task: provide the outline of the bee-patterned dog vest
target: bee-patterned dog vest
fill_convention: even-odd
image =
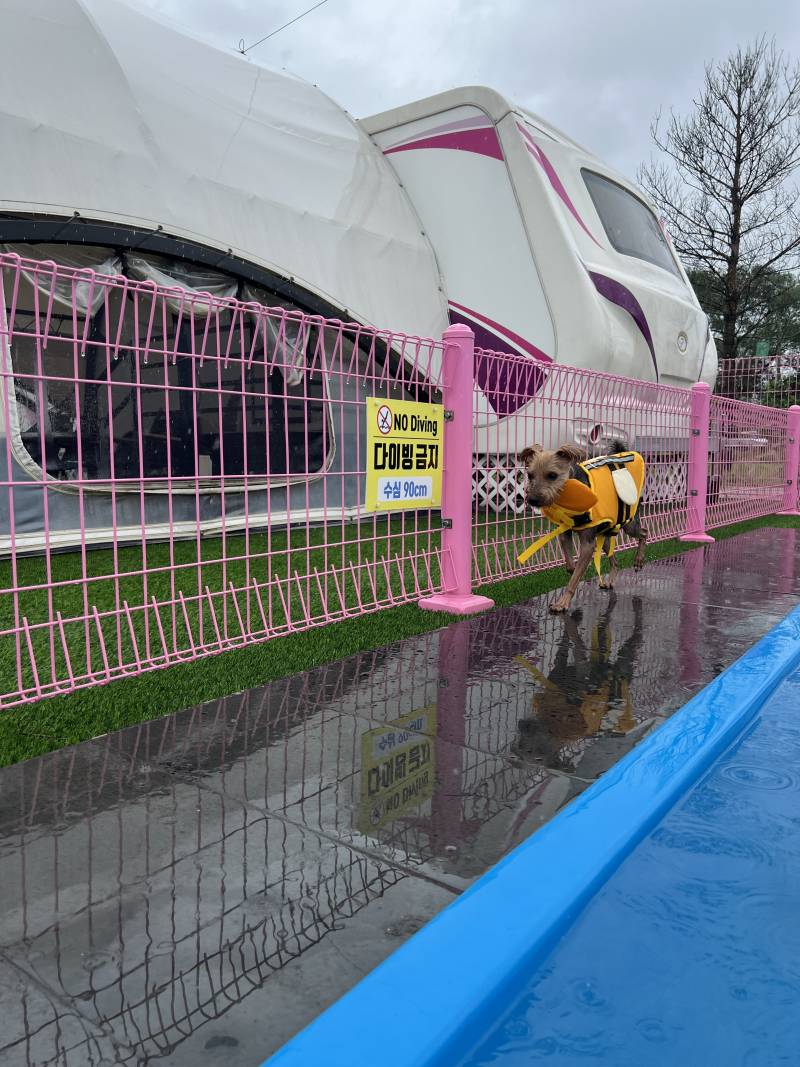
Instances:
[[[645,462],[639,453],[631,451],[590,459],[577,465],[576,476],[567,480],[557,499],[552,505],[542,508],[542,513],[557,527],[535,541],[518,556],[518,563],[523,564],[552,539],[567,531],[591,529],[596,532],[597,542],[594,557],[595,567],[599,575],[603,541],[609,538],[609,555],[613,555],[616,536],[622,527],[635,517],[641,497],[645,475]]]

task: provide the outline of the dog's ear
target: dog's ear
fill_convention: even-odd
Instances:
[[[523,465],[527,465],[534,455],[542,451],[542,446],[538,444],[534,444],[533,446],[524,448],[519,454],[518,459]]]
[[[557,456],[571,463],[576,463],[581,462],[587,459],[587,453],[576,444],[570,443],[561,445],[556,452]]]

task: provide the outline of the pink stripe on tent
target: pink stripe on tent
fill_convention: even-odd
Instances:
[[[473,330],[475,337],[475,381],[486,399],[497,414],[504,417],[512,414],[529,402],[544,386],[553,360],[519,335],[488,318],[462,305],[449,301],[449,315],[451,323],[462,322]],[[516,360],[509,359],[508,364],[491,356],[516,356]],[[522,352],[534,359],[522,359]]]
[[[509,342],[522,351],[534,358],[548,363],[552,363],[552,358],[534,345],[516,333],[475,311],[453,301],[448,301],[449,307],[466,315],[484,326],[502,340]]]
[[[500,160],[505,159],[494,127],[484,129],[475,129],[463,131],[454,131],[432,136],[428,136],[383,150],[385,155],[403,151],[431,148],[446,149],[469,152],[483,155]]]
[[[468,129],[482,129],[494,125],[487,117],[476,116],[438,125],[424,131],[424,136],[428,137],[452,131]],[[419,133],[409,137],[405,137],[388,147],[393,149],[406,144],[412,143],[420,137]]]
[[[518,127],[523,136],[528,152],[540,163],[554,190],[583,230],[598,247],[602,247],[583,220],[569,196],[552,164],[525,127],[518,123]]]

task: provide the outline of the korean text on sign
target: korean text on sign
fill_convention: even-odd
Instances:
[[[440,507],[441,503],[444,409],[439,405],[369,398],[367,402],[367,471],[366,506],[368,510],[384,510]]]

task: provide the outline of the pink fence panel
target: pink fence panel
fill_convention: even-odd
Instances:
[[[0,708],[26,702],[228,650],[441,591],[440,517],[429,509],[378,515],[364,512],[366,401],[369,396],[430,402],[440,386],[441,343],[252,303],[3,255],[0,262]]]
[[[647,468],[641,515],[653,541],[682,535],[687,523],[687,482],[690,399],[689,391],[560,365],[545,365],[504,353],[476,349],[476,382],[474,394],[475,449],[473,477],[474,493],[474,566],[476,581],[482,582],[561,564],[560,550],[554,541],[547,545],[521,569],[516,555],[551,525],[527,506],[524,497],[524,473],[517,457],[523,448],[537,443],[546,449],[573,442],[595,455],[612,449],[616,440],[643,453]],[[620,547],[629,543],[621,537]]]
[[[800,352],[770,357],[744,357],[720,361],[714,393],[719,396],[774,407],[785,408],[800,403]]]
[[[472,580],[475,585],[562,563],[553,542],[521,569],[516,556],[550,524],[526,505],[519,454],[525,446],[576,443],[593,455],[612,450],[617,441],[642,452],[648,466],[641,511],[651,542],[795,507],[798,433],[788,428],[799,413],[722,396],[710,397],[706,509],[700,504],[706,458],[693,424],[691,391],[476,349],[471,399],[443,381],[444,343],[250,302],[0,254],[0,709],[188,661],[452,590],[454,569],[468,588],[469,532],[462,505],[472,500]],[[473,427],[472,475],[449,461],[445,511],[365,511],[367,399],[442,400],[456,410],[451,426]],[[463,566],[455,569],[454,511],[463,543]],[[758,381],[784,381],[771,364]],[[472,364],[470,337],[462,371],[468,378]]]
[[[778,512],[784,507],[786,457],[789,414],[787,410],[712,396],[710,400],[709,431],[709,468],[706,519],[706,527],[724,525]]]

